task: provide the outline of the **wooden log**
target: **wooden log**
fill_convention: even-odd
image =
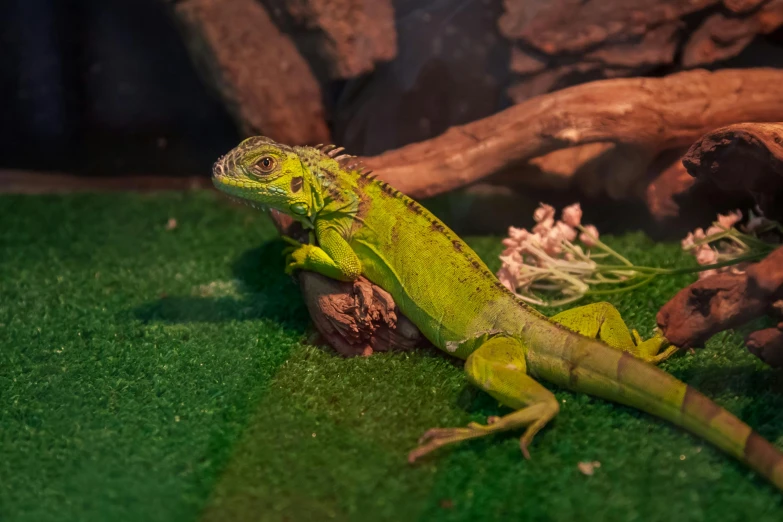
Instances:
[[[701,279],[678,292],[673,298],[660,309],[657,315],[657,323],[665,337],[675,345],[683,348],[703,346],[704,342],[718,332],[743,325],[751,320],[773,312],[774,304],[783,297],[783,246],[775,250],[760,262],[751,265],[743,272],[723,272]]]
[[[745,341],[747,347],[750,352],[769,365],[775,368],[783,367],[783,322],[778,327],[765,329],[753,332],[747,336]]]
[[[377,351],[406,350],[422,344],[426,341],[417,327],[401,313],[390,294],[363,277],[352,283],[337,281],[313,272],[303,271],[298,277],[307,308],[319,333],[326,342],[342,355],[347,357],[360,355],[367,356]]]
[[[663,151],[688,146],[701,135],[723,125],[744,121],[775,121],[783,117],[783,93],[778,86],[783,80],[783,71],[761,68],[745,70],[724,70],[713,72],[698,70],[674,74],[660,79],[644,78],[605,80],[580,85],[531,99],[486,118],[449,129],[445,134],[362,160],[378,176],[412,197],[419,198],[440,194],[477,181],[485,177],[557,150],[592,143],[618,143],[649,152],[654,156]]]
[[[683,164],[690,174],[699,180],[713,184],[724,192],[750,194],[768,218],[778,220],[783,219],[783,123],[740,123],[719,128],[708,133],[692,145],[683,159]]]

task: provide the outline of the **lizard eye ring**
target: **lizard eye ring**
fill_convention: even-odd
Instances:
[[[275,158],[268,156],[262,156],[259,160],[255,165],[255,169],[261,173],[266,174],[270,172],[275,169],[276,163]]]

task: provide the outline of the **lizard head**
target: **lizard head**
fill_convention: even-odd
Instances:
[[[298,151],[291,147],[277,143],[266,137],[259,136],[246,139],[216,162],[213,167],[212,178],[214,185],[221,191],[251,206],[263,209],[272,208],[289,215],[300,221],[309,221],[317,210],[318,202],[317,192],[312,189],[312,176],[303,164]]]

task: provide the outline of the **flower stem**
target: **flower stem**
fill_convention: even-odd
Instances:
[[[595,244],[614,256],[621,261],[624,265],[629,266],[633,266],[633,264],[627,259],[611,248],[589,232],[581,225],[577,224],[576,226],[579,230],[590,238]]]
[[[601,290],[593,290],[587,291],[585,295],[597,295],[616,294],[636,289],[645,285],[651,282],[659,274],[654,274],[645,278],[641,281],[637,283],[632,285],[624,286],[621,288]]]
[[[728,260],[717,263],[695,267],[685,267],[672,269],[640,266],[633,266],[632,270],[643,274],[666,275],[674,275],[699,272],[729,266],[743,262],[757,260],[764,257],[769,252],[754,252],[756,253],[747,254]],[[595,268],[597,272],[610,272],[618,270],[628,270],[628,267],[624,265],[599,265]]]

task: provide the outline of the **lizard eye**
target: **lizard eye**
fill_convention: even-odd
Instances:
[[[269,156],[263,156],[255,165],[256,170],[262,173],[269,173],[275,168],[276,162],[274,158]]]

